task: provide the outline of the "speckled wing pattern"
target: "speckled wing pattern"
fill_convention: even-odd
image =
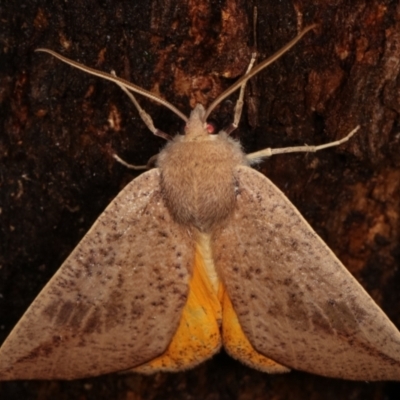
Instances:
[[[194,256],[194,246],[189,230],[178,225],[172,220],[162,200],[159,184],[159,173],[157,169],[145,173],[126,186],[101,215],[86,235],[32,304],[5,342],[0,352],[0,379],[74,379],[122,370],[139,365],[161,354],[168,346],[178,326],[188,293],[188,283]]]
[[[238,192],[236,210],[226,226],[214,235],[213,250],[216,265],[228,292],[244,332],[257,351],[286,366],[326,376],[358,380],[400,380],[400,333],[392,323],[313,230],[281,191],[264,176],[248,167],[240,166],[235,171]]]

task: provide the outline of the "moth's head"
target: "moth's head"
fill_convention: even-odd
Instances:
[[[206,118],[206,111],[202,104],[197,104],[195,108],[191,111],[190,117],[186,125],[185,130],[185,140],[197,140],[203,138],[207,140],[214,129],[212,126],[207,123]]]

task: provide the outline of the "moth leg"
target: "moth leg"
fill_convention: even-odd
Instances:
[[[359,130],[360,126],[355,127],[347,136],[339,140],[321,145],[317,146],[302,146],[290,147],[274,149],[269,148],[252,153],[246,155],[247,160],[251,162],[256,162],[263,158],[272,156],[278,154],[290,153],[295,152],[314,152],[331,147],[337,146],[347,141]]]
[[[112,155],[115,160],[126,167],[126,168],[136,170],[149,170],[156,167],[157,160],[158,156],[158,154],[155,155],[151,157],[148,161],[146,165],[135,165],[128,163],[122,159],[116,154],[115,153]]]
[[[246,80],[242,85],[240,89],[240,93],[237,101],[235,105],[235,109],[234,120],[232,124],[226,129],[223,130],[228,134],[228,135],[234,131],[238,126],[241,117],[244,101],[243,101],[245,89],[247,82]],[[246,75],[250,72],[253,67],[257,54],[255,51],[253,54],[252,52],[252,57],[246,71]]]
[[[132,93],[126,89],[126,87],[121,84],[117,82],[115,82],[127,95],[130,99],[138,111],[141,118],[151,132],[156,136],[162,137],[163,138],[168,141],[173,140],[171,136],[155,127],[152,119],[150,115],[143,110]],[[112,76],[116,76],[115,71],[111,71]]]
[[[124,86],[116,82],[115,82],[127,95],[135,106],[138,111],[141,118],[151,132],[155,135],[163,138],[167,140],[172,140],[171,136],[156,128],[150,115],[143,110],[132,93],[127,90]],[[151,157],[146,165],[135,165],[128,163],[122,159],[116,154],[114,152],[113,157],[117,162],[123,165],[127,168],[135,170],[148,170],[154,167],[157,155]],[[115,71],[111,71],[112,76],[116,76]]]
[[[147,165],[136,165],[130,164],[125,161],[119,157],[115,152],[112,156],[115,160],[126,167],[126,168],[136,170],[146,170],[148,169]]]

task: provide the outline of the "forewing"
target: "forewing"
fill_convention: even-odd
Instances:
[[[360,380],[400,380],[400,335],[397,329],[319,237],[280,190],[261,174],[247,167],[238,167],[235,172],[238,187],[237,204],[234,214],[225,227],[214,234],[213,249],[216,266],[226,286],[243,330],[256,350],[282,364],[293,368],[327,376]]]
[[[0,351],[0,379],[72,379],[102,374],[134,367],[159,355],[165,350],[177,329],[188,291],[189,270],[194,260],[194,245],[187,230],[173,222],[163,202],[160,191],[158,170],[151,170],[131,182],[113,201],[101,215],[86,235],[35,300],[6,340]]]

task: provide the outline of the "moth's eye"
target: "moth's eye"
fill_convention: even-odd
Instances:
[[[219,131],[217,124],[215,121],[208,121],[206,127],[209,134],[217,134]]]

